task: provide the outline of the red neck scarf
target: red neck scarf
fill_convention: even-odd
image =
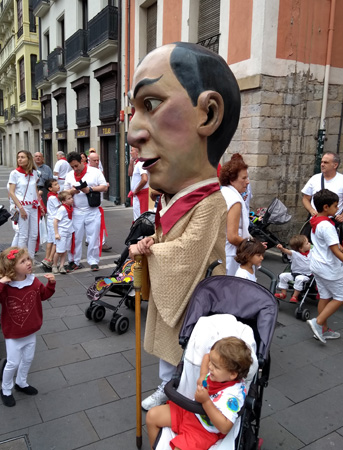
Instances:
[[[58,194],[53,192],[49,192],[47,196],[47,198],[52,197],[53,196],[57,198],[58,196]]]
[[[313,233],[315,233],[316,228],[319,223],[323,221],[329,221],[334,227],[334,221],[328,217],[324,216],[315,216],[310,219],[310,223],[312,228]]]
[[[62,160],[68,161],[67,160],[65,157],[63,157],[59,159]]]
[[[87,165],[84,165],[84,169],[82,171],[78,176],[74,170],[74,175],[75,179],[77,182],[81,181],[81,180],[86,173],[87,171]]]
[[[24,169],[21,167],[17,167],[16,170],[20,173],[25,175],[25,177],[28,176],[33,176],[33,173],[32,172],[28,173],[26,173]]]
[[[62,203],[62,207],[63,205],[67,211],[69,220],[71,220],[72,219],[73,207]]]
[[[310,250],[309,250],[305,252],[300,252],[301,255],[302,253],[302,255],[307,257],[310,252]]]
[[[155,222],[156,230],[160,224],[164,235],[168,233],[173,226],[177,223],[179,219],[205,198],[209,196],[215,192],[220,190],[219,183],[210,183],[191,192],[185,195],[176,201],[161,218],[159,212],[162,208],[160,199],[156,213]]]
[[[240,383],[240,381],[236,380],[224,382],[219,382],[213,381],[211,380],[209,375],[207,375],[205,379],[207,384],[207,387],[209,395],[213,395],[223,390],[236,384],[236,383]]]

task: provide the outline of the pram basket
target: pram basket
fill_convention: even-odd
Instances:
[[[251,327],[253,331],[257,347],[257,356],[259,369],[252,380],[241,419],[240,429],[236,441],[235,448],[241,450],[256,450],[259,445],[259,431],[263,392],[268,383],[270,367],[270,358],[269,351],[276,323],[278,310],[278,303],[272,294],[262,286],[244,279],[228,276],[215,276],[204,280],[200,282],[193,294],[187,309],[184,321],[180,331],[179,338],[180,345],[185,348],[195,325],[202,316],[210,316],[214,314],[231,314],[239,321]],[[181,361],[177,372],[171,381],[165,386],[165,392],[170,399],[184,408],[196,413],[203,414],[204,412],[201,405],[184,396],[177,391],[183,367],[183,361]]]

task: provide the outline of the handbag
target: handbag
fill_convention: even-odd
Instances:
[[[88,201],[89,206],[92,207],[99,207],[101,204],[101,193],[99,192],[90,191],[90,192],[86,194]]]
[[[15,208],[11,210],[11,220],[16,223],[18,223],[19,219],[19,211]]]

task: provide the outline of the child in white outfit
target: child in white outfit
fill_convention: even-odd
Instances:
[[[45,185],[48,191],[47,202],[47,235],[48,233],[46,248],[46,253],[45,257],[42,262],[42,265],[51,270],[53,262],[53,259],[56,249],[55,235],[53,221],[59,207],[61,203],[58,199],[58,192],[60,191],[60,187],[58,181],[54,179],[50,179],[46,181]]]
[[[234,276],[246,279],[256,282],[255,267],[260,267],[262,262],[264,258],[265,248],[263,244],[259,241],[253,238],[246,238],[238,245],[236,254],[235,259],[240,265]]]
[[[300,292],[303,290],[304,284],[308,281],[311,274],[310,265],[310,253],[311,245],[306,236],[302,235],[295,235],[290,240],[289,244],[292,250],[286,249],[280,244],[276,246],[280,251],[290,257],[291,261],[291,272],[284,272],[279,275],[279,282],[277,287],[281,290],[281,293],[276,293],[274,297],[281,299],[285,299],[287,295],[288,282],[294,281],[294,292],[289,302],[297,303]]]
[[[64,266],[66,258],[67,252],[72,249],[72,243],[74,230],[72,222],[73,204],[73,196],[67,191],[63,191],[58,194],[58,200],[62,203],[58,209],[54,219],[54,227],[56,243],[56,252],[54,256],[54,263],[52,267],[52,272],[57,273],[66,274],[67,272]],[[60,268],[56,267],[60,258]]]

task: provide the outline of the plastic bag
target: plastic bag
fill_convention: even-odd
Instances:
[[[39,232],[40,244],[46,243],[47,242],[47,238],[48,236],[46,222],[44,217],[40,219],[39,228]]]

